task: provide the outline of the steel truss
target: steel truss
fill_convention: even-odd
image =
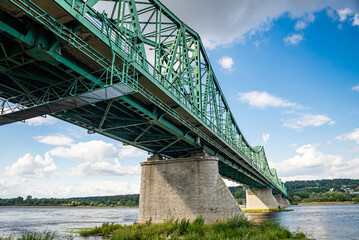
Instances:
[[[42,104],[48,105],[59,100],[84,94],[121,83],[133,91],[142,95],[154,104],[166,114],[170,115],[197,135],[204,142],[197,145],[212,154],[224,156],[221,161],[226,164],[219,168],[224,172],[229,171],[226,166],[234,167],[239,171],[243,166],[242,160],[262,174],[257,180],[262,184],[271,187],[286,196],[286,188],[278,177],[275,169],[270,169],[263,147],[251,147],[242,134],[232,114],[221,89],[199,35],[179,19],[161,3],[157,0],[111,0],[113,8],[111,13],[100,13],[92,8],[99,0],[53,0],[77,20],[78,25],[71,28],[64,25],[37,6],[36,1],[22,0],[9,0],[57,36],[59,42],[65,42],[92,61],[97,68],[96,72],[90,74],[85,72],[73,79],[68,88],[64,88],[62,83],[60,90],[54,85],[49,86],[47,90],[42,89],[41,94],[36,94],[37,89],[15,97],[4,99],[0,107],[1,113],[5,116],[8,110],[14,112],[14,108],[8,107],[14,104],[18,107],[32,108]],[[227,148],[223,147],[165,103],[156,97],[138,82],[140,77],[144,77],[148,79],[172,99],[221,141],[226,143]],[[84,29],[87,29],[110,48],[110,55],[105,57],[83,39],[76,35]],[[0,73],[32,61],[20,55],[9,56],[2,46],[5,57],[0,60]],[[113,102],[109,97],[108,101],[99,124],[93,131],[101,133],[103,126]],[[133,142],[135,146],[147,131],[152,130],[153,124],[147,124]],[[51,51],[52,57],[62,62],[58,44],[53,46]],[[159,154],[185,138],[169,139],[169,144],[158,152]],[[217,150],[215,151],[205,146],[207,142]],[[11,34],[11,29],[4,30]],[[125,95],[132,91],[125,91]]]

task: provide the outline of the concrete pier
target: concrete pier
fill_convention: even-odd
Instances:
[[[277,194],[273,196],[275,197],[275,198],[279,204],[281,209],[282,209],[286,208],[290,206],[289,200],[288,199],[283,197],[282,195],[278,194]]]
[[[164,160],[150,159],[146,162],[141,163],[142,168],[139,210],[139,223],[143,223],[151,219],[153,223],[162,223],[170,218],[179,219],[185,218],[193,221],[200,215],[204,217],[206,223],[213,223],[220,219],[225,219],[237,214],[242,214],[240,208],[219,174],[218,169],[218,158],[202,154],[198,154],[188,158],[183,158]]]
[[[247,209],[278,209],[280,205],[272,193],[272,189],[262,189],[258,190],[250,189],[246,191],[246,205]]]

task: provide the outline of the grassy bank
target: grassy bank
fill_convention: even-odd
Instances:
[[[245,213],[255,213],[270,212],[275,212],[290,211],[295,211],[292,209],[240,209]]]
[[[298,203],[298,205],[324,205],[339,204],[358,204],[357,202],[349,201],[333,201],[329,202],[314,202],[302,203]]]
[[[303,233],[291,233],[287,228],[281,227],[278,223],[270,222],[265,222],[258,226],[252,225],[254,224],[242,216],[237,216],[224,221],[220,221],[214,224],[208,225],[204,225],[204,219],[200,217],[191,223],[187,220],[177,221],[169,221],[163,224],[152,224],[149,222],[145,224],[123,225],[106,223],[99,227],[89,230],[84,230],[80,232],[81,236],[87,236],[94,235],[107,236],[111,237],[111,240],[134,240],[161,239],[165,240],[169,239],[173,240],[180,239],[186,240],[209,239],[246,239],[254,240],[289,239],[307,239]]]

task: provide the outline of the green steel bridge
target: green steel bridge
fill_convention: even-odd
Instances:
[[[177,17],[158,0],[112,0],[112,11],[108,13],[95,11],[93,7],[99,0],[0,0],[0,126],[35,117],[49,115],[87,129],[89,133],[98,133],[144,150],[163,159],[185,157],[197,152],[205,152],[219,158],[219,171],[223,177],[256,189],[271,188],[274,193],[287,197],[286,188],[278,177],[275,169],[270,169],[262,146],[251,147],[242,134],[232,114],[221,89],[199,35]]]

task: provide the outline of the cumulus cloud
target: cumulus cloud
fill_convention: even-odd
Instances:
[[[60,145],[58,146],[65,145],[70,145],[73,143],[73,139],[70,138],[64,135],[60,134],[56,135],[44,136],[38,136],[32,137],[38,141],[38,142],[47,144],[52,145]]]
[[[94,175],[102,175],[100,176],[108,175],[112,175],[116,176],[123,175],[139,175],[140,173],[140,167],[138,166],[121,166],[121,165],[118,161],[117,159],[114,164],[104,161],[94,162],[90,162],[88,161],[77,166],[78,167],[72,168],[70,170],[70,174],[68,175],[81,175],[85,176]]]
[[[180,0],[162,0],[163,4],[166,6],[175,14],[188,25],[199,33],[204,43],[207,48],[215,48],[219,46],[228,45],[238,42],[244,41],[247,36],[270,29],[273,21],[285,14],[289,14],[292,19],[300,19],[310,14],[329,8],[336,10],[348,8],[353,10],[354,12],[358,11],[357,0],[340,1],[334,0],[329,0],[325,1],[321,0],[282,0],[270,1],[266,0],[250,1],[226,0],[227,1],[204,0]],[[100,3],[95,7],[101,11],[106,4]],[[207,7],[203,12],[203,6]]]
[[[352,25],[354,26],[358,26],[359,24],[359,13],[358,13],[354,15],[354,19]]]
[[[284,38],[283,40],[286,46],[291,45],[295,45],[299,43],[299,42],[303,40],[303,34],[293,34],[291,35],[290,35]]]
[[[218,61],[218,62],[222,68],[223,69],[231,71],[233,66],[234,62],[232,58],[227,56],[225,56],[221,58]]]
[[[355,85],[352,89],[354,91],[358,91],[359,93],[359,84]]]
[[[338,136],[335,138],[341,141],[349,140],[354,141],[359,144],[359,128],[358,128],[353,131],[349,133]]]
[[[348,177],[353,178],[359,178],[359,159],[354,159],[350,161],[345,161],[341,156],[337,155],[325,154],[317,149],[319,145],[313,144],[308,144],[300,147],[296,149],[297,155],[281,162],[271,162],[269,166],[276,168],[279,175],[285,181],[289,180],[310,179],[322,179],[331,177],[334,178]]]
[[[295,25],[295,29],[297,30],[301,30],[307,27],[308,23],[307,25],[307,22],[300,20],[302,21],[297,21]]]
[[[309,24],[314,22],[315,21],[315,17],[314,14],[308,14],[300,20],[297,21],[295,25],[295,29],[297,30],[301,30],[307,27]]]
[[[111,143],[107,143],[101,140],[94,140],[87,142],[81,142],[72,145],[68,147],[58,147],[54,149],[50,150],[50,155],[57,156],[73,160],[82,160],[95,162],[96,161],[111,160],[115,159],[118,155],[118,151],[116,147]]]
[[[347,20],[347,17],[353,12],[348,8],[344,8],[346,9],[341,9],[337,11],[337,12],[339,16],[339,21],[343,22]]]
[[[327,123],[330,125],[334,125],[335,123],[332,119],[325,115],[320,115],[304,114],[303,116],[299,118],[291,119],[287,121],[283,124],[283,126],[291,129],[301,129],[308,126],[317,127],[323,125]]]
[[[84,181],[78,184],[72,184],[67,186],[55,187],[49,187],[42,189],[36,189],[34,190],[37,195],[42,196],[69,197],[78,197],[106,195],[133,194],[139,193],[140,187],[139,182],[135,181],[129,182],[125,181],[97,180],[87,180],[89,181]]]
[[[75,167],[71,168],[69,175],[78,175],[87,176],[92,175],[105,176],[136,175],[140,174],[140,170],[139,166],[123,166],[119,163],[118,159],[134,157],[146,157],[147,153],[132,146],[123,146],[122,148],[118,148],[114,145],[100,140],[94,140],[87,142],[81,142],[76,144],[72,144],[67,147],[62,146],[53,149],[49,151],[51,155],[73,160],[84,161],[84,162]]]
[[[49,153],[46,153],[44,158],[39,155],[37,155],[34,157],[29,153],[18,159],[15,163],[10,166],[7,166],[5,169],[4,175],[9,176],[17,176],[35,178],[47,178],[57,174],[57,168],[54,162]]]
[[[286,107],[299,108],[303,108],[302,106],[297,104],[293,102],[288,101],[274,95],[268,94],[270,93],[264,92],[253,91],[251,92],[241,93],[237,94],[239,95],[239,100],[244,103],[246,103],[254,107],[260,108],[273,107]]]
[[[114,160],[118,158],[147,156],[147,153],[132,146],[124,146],[120,149],[119,149],[111,143],[107,143],[101,140],[93,140],[86,142],[80,142],[76,144],[71,144],[70,146],[66,147],[63,146],[55,148],[49,151],[51,155],[60,157],[72,160],[95,162],[107,160]]]
[[[9,188],[14,187],[16,184],[14,180],[10,180],[9,178],[0,178],[0,189]]]
[[[93,180],[80,180],[74,181],[69,184],[65,183],[63,185],[51,184],[35,184],[28,182],[18,183],[15,188],[0,189],[1,196],[12,198],[21,195],[23,196],[30,195],[37,198],[47,198],[51,197],[58,198],[83,197],[92,196],[104,196],[126,194],[134,194],[139,193],[140,187],[140,183],[139,179],[133,177],[129,179],[124,181],[123,180],[119,181],[118,179],[114,180],[103,180],[99,179]]]
[[[144,151],[132,146],[123,146],[121,150],[120,150],[118,154],[119,158],[134,157],[144,157],[149,155]]]
[[[227,187],[234,187],[239,186],[241,185],[229,179],[226,179],[222,177],[222,178],[224,181]]]
[[[50,116],[45,116],[47,117],[37,117],[26,120],[25,119],[25,124],[29,125],[30,126],[38,126],[47,125],[51,125],[55,123],[55,118],[54,118]]]
[[[264,145],[266,145],[270,138],[270,134],[264,134],[263,132],[262,137]]]

